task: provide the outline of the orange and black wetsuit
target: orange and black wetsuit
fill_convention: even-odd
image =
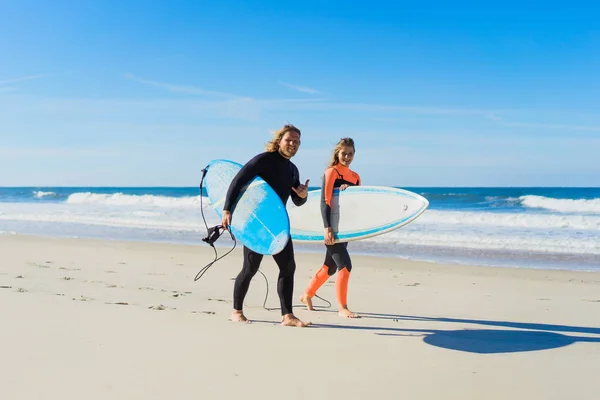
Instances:
[[[327,279],[338,271],[336,282],[336,290],[338,301],[341,305],[345,305],[346,301],[348,282],[350,272],[352,268],[352,263],[347,248],[348,243],[344,242],[331,245],[326,245],[326,254],[324,264],[312,279],[306,292],[310,297],[314,296],[321,285],[327,281]],[[334,188],[338,188],[344,184],[351,186],[355,186],[360,185],[360,175],[344,166],[338,164],[325,170],[322,187],[321,208],[324,228],[328,228],[332,226],[331,215],[331,204]]]

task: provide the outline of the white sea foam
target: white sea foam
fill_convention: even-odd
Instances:
[[[571,229],[594,230],[600,229],[600,216],[590,215],[568,215],[567,211],[573,213],[578,212],[600,213],[600,199],[588,200],[568,200],[554,199],[537,196],[524,196],[519,199],[514,197],[513,201],[522,201],[527,207],[538,208],[555,209],[564,213],[558,214],[529,213],[509,212],[503,213],[483,212],[428,210],[412,224],[427,225],[449,224],[464,226],[485,226],[546,229]],[[122,207],[135,208],[138,216],[147,215],[155,215],[157,209],[199,209],[201,196],[174,197],[150,195],[129,195],[121,193],[111,194],[98,194],[86,192],[71,194],[65,202],[69,205],[87,205],[110,206],[117,210]],[[202,200],[205,211],[210,201],[205,196]]]
[[[457,232],[420,231],[398,230],[370,239],[366,239],[365,242],[393,245],[397,244],[425,246],[438,246],[460,248],[526,251],[578,254],[593,254],[600,255],[600,242],[597,236],[579,237],[559,235],[551,236],[546,236],[529,232],[513,233],[509,234],[472,232],[473,233]]]
[[[426,210],[413,224],[424,225],[450,225],[467,227],[472,226],[506,227],[521,228],[550,229],[565,229],[600,230],[600,216],[569,215],[555,214],[546,215],[542,214],[510,213],[474,212],[452,211]]]
[[[129,195],[121,193],[109,194],[100,194],[88,192],[74,193],[69,196],[66,201],[67,204],[92,204],[118,206],[145,206],[168,207],[197,207],[200,203],[200,196],[174,197],[150,195]],[[209,201],[205,197],[202,201]]]
[[[34,191],[33,193],[34,197],[40,198],[50,196],[56,196],[56,193],[54,192],[35,191]]]
[[[533,195],[520,196],[521,203],[524,207],[544,209],[561,212],[570,213],[596,213],[600,214],[600,198],[590,199],[559,199]]]
[[[412,223],[398,230],[361,242],[361,246],[382,245],[391,252],[400,245],[441,246],[453,248],[538,251],[600,255],[600,215],[575,215],[562,212],[499,212],[445,211],[429,209]],[[63,203],[36,202],[22,203],[0,203],[0,230],[22,232],[21,227],[26,227],[28,232],[51,227],[67,232],[74,226],[85,228],[85,232],[92,230],[102,231],[124,229],[139,229],[142,237],[152,236],[174,240],[188,233],[203,233],[205,228],[201,212],[203,212],[209,227],[221,222],[207,198],[202,198],[202,210],[200,206],[200,196],[175,197],[144,195],[74,193]]]

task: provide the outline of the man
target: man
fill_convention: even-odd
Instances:
[[[244,165],[232,181],[225,199],[222,220],[222,225],[226,230],[231,223],[233,203],[238,197],[242,188],[257,175],[269,184],[279,196],[285,205],[290,196],[296,206],[302,206],[306,201],[309,179],[304,185],[300,184],[298,169],[290,160],[299,150],[301,131],[293,125],[285,125],[274,133],[274,139],[267,143],[265,152],[257,155]],[[294,284],[294,275],[296,266],[294,256],[293,244],[290,237],[285,248],[273,257],[280,270],[277,283],[277,289],[281,304],[282,320],[282,325],[303,327],[311,324],[302,321],[295,317],[292,311],[292,304]],[[235,322],[249,322],[243,312],[243,302],[249,288],[250,282],[260,267],[263,255],[253,251],[244,246],[243,251],[244,256],[242,269],[235,281],[233,299],[233,310],[231,320]]]

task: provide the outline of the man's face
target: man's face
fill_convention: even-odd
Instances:
[[[287,131],[281,139],[279,143],[279,153],[283,156],[289,159],[293,157],[297,152],[300,145],[300,134],[294,131]]]

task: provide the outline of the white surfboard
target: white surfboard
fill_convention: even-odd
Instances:
[[[405,190],[391,187],[371,186],[352,186],[344,190],[334,189],[334,194],[332,200],[331,221],[336,242],[346,242],[359,240],[383,234],[399,228],[413,221],[425,211],[429,205],[428,200],[418,194]],[[306,204],[298,207],[290,203],[287,208],[290,221],[291,236],[294,241],[303,242],[324,241],[324,226],[321,214],[321,190],[313,190],[309,192]]]

